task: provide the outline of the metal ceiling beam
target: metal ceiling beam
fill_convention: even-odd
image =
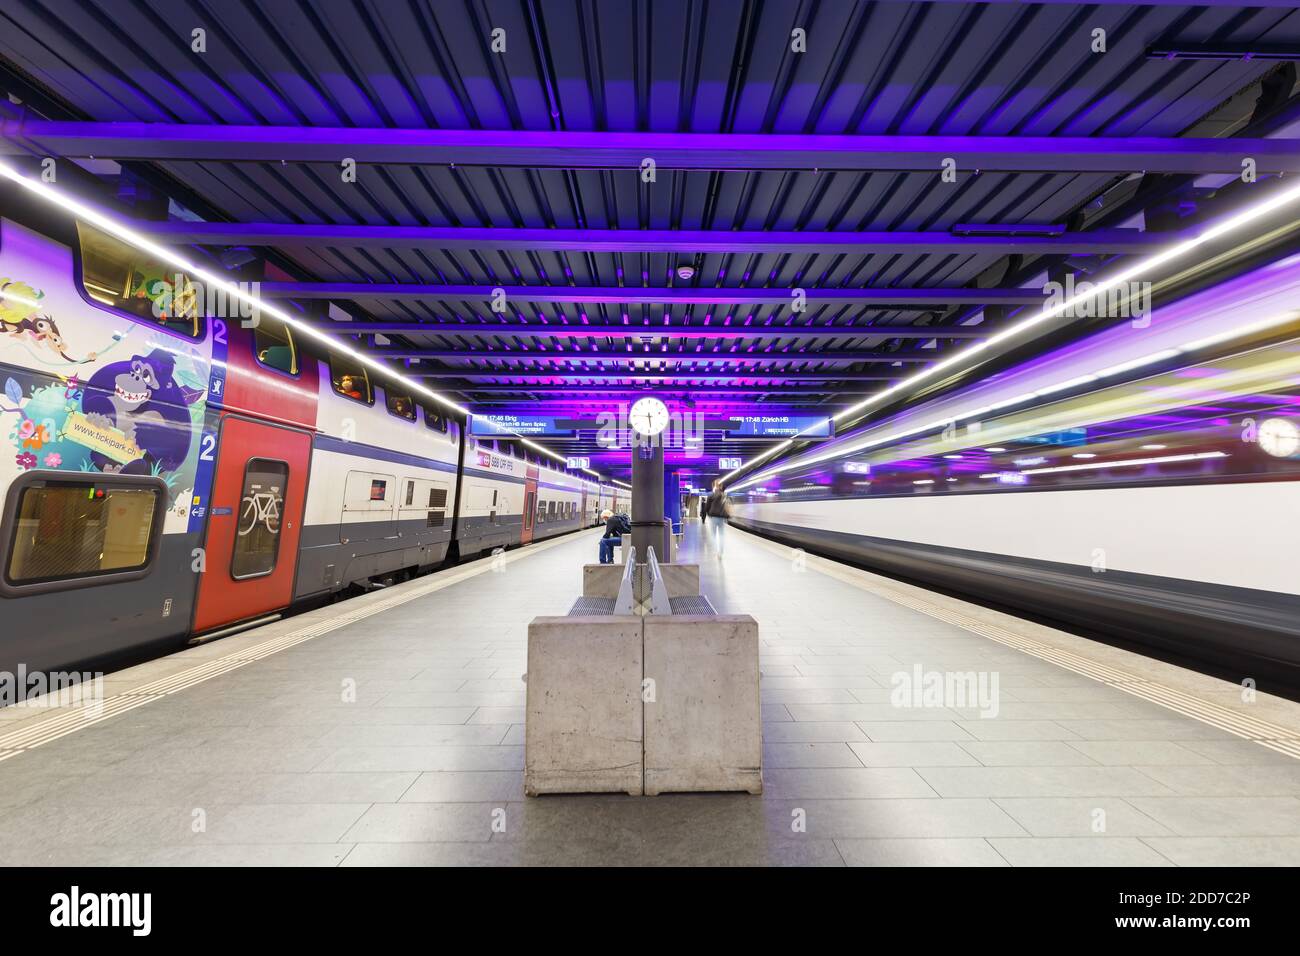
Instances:
[[[837,409],[825,405],[826,394],[823,390],[810,393],[806,401],[797,396],[790,401],[766,402],[756,406],[752,403],[744,400],[729,400],[725,398],[709,398],[693,403],[695,407],[703,411],[706,418],[714,416],[714,409],[731,409],[736,414],[751,414],[753,408],[758,407],[773,414],[786,414],[803,413],[808,409],[819,409],[819,413],[825,415],[833,413]],[[560,395],[553,397],[533,397],[522,399],[496,395],[476,396],[474,401],[468,403],[473,411],[473,406],[482,404],[519,406],[524,405],[532,411],[542,406],[557,417],[578,418],[590,413],[592,403],[579,398],[567,398]],[[761,437],[730,438],[728,441],[742,441],[765,442],[771,439]],[[577,403],[584,403],[585,407],[579,410],[573,410]],[[566,416],[565,411],[573,411]]]
[[[1095,0],[1096,6],[1148,7],[1175,6],[1184,7],[1189,5],[1183,0],[1106,0]],[[1235,0],[1197,0],[1196,7],[1240,9],[1240,4]],[[1250,6],[1255,7],[1294,8],[1294,0],[1252,0]],[[939,4],[967,3],[971,0],[913,0],[913,2]],[[1037,0],[1037,2],[1052,5],[1070,5],[1077,6],[1077,0]],[[980,0],[989,4],[1023,4],[1025,0]]]
[[[403,334],[447,337],[477,335],[511,338],[632,337],[675,338],[848,338],[873,337],[923,339],[984,339],[997,331],[997,327],[987,324],[972,326],[785,326],[707,325],[685,326],[659,325],[618,325],[466,323],[385,322],[331,322],[317,324],[323,331],[344,335]]]
[[[0,152],[29,152],[34,147],[49,155],[149,161],[246,161],[311,163],[408,164],[571,169],[622,169],[638,173],[647,158],[659,169],[708,170],[870,170],[939,173],[946,159],[955,159],[959,171],[1113,173],[1240,173],[1243,157],[1254,157],[1260,172],[1300,172],[1300,143],[1294,140],[1154,137],[1108,137],[703,133],[524,130],[474,130],[76,122],[19,119],[0,122]]]
[[[633,380],[640,382],[665,380],[689,382],[706,381],[755,381],[759,380],[815,382],[878,381],[894,381],[904,377],[905,372],[860,373],[777,371],[705,371],[701,372],[642,370],[572,370],[552,372],[523,369],[472,369],[458,368],[424,369],[417,367],[403,370],[404,375],[415,378],[475,379],[492,378],[527,378],[625,381]],[[460,389],[472,394],[477,388],[473,384]],[[637,388],[634,383],[627,388]]]
[[[594,394],[610,398],[637,397],[645,394],[694,396],[709,395],[734,396],[738,395],[769,394],[783,398],[794,396],[808,396],[829,397],[826,389],[816,389],[766,385],[703,386],[679,385],[652,387],[597,385],[567,385],[492,384],[470,386],[463,390],[472,396],[500,394],[522,395],[554,393],[559,394]],[[879,389],[868,389],[857,385],[834,389],[835,397],[844,396],[873,394]],[[471,398],[468,403],[474,405],[475,399]]]
[[[796,290],[781,288],[674,287],[670,288],[618,287],[448,285],[333,282],[261,282],[260,296],[271,299],[324,300],[384,299],[389,300],[489,300],[500,293],[507,300],[541,303],[608,303],[681,305],[692,304],[790,305]],[[895,306],[974,305],[987,304],[1010,305],[1042,304],[1045,297],[1042,289],[902,288],[811,288],[802,290],[808,303],[882,304]]]
[[[921,349],[901,350],[892,353],[875,350],[838,350],[807,352],[681,352],[597,350],[560,352],[556,351],[524,351],[379,348],[368,350],[367,355],[380,358],[410,359],[523,361],[550,362],[612,362],[659,361],[681,363],[712,362],[720,363],[799,362],[821,362],[926,363],[938,360],[943,354],[939,349]],[[571,375],[573,370],[561,370]]]
[[[674,253],[777,253],[996,254],[1107,254],[1152,252],[1185,238],[1175,233],[1146,233],[1133,229],[1114,229],[1056,235],[957,235],[941,232],[765,231],[476,227],[201,222],[179,220],[164,222],[138,220],[133,223],[133,229],[171,244],[350,247],[551,251]]]

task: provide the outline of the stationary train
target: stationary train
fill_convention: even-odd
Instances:
[[[1270,263],[963,390],[929,401],[741,479],[734,489],[733,521],[756,532],[826,555],[1209,669],[1232,679],[1294,694],[1300,683],[1300,255]]]
[[[429,398],[413,396],[345,354],[299,340],[285,324],[263,317],[256,324],[214,317],[197,285],[107,235],[79,223],[75,230],[0,218],[0,420],[0,607],[0,673],[83,667],[219,634],[340,595],[398,582],[445,565],[597,525],[602,509],[627,510],[627,491],[556,467],[516,440],[472,437],[462,419]]]

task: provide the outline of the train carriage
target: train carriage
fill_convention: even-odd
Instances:
[[[0,439],[7,446],[0,459],[2,573],[0,584],[5,640],[0,646],[0,669],[11,670],[20,662],[31,670],[100,658],[128,647],[165,643],[190,630],[214,454],[212,395],[223,386],[225,370],[213,353],[224,326],[169,309],[153,310],[160,288],[151,262],[106,245],[98,234],[69,227],[47,235],[7,217],[0,221]]]
[[[388,377],[376,382],[363,364],[343,353],[301,343],[284,323],[251,315],[219,318],[192,279],[81,223],[0,219],[0,439],[10,446],[0,458],[0,617],[4,622],[0,670],[43,670],[88,665],[240,629],[341,593],[390,584],[451,562],[577,530],[599,501],[596,484],[537,460],[515,440],[469,438],[462,418]]]
[[[1300,307],[1300,256],[1292,256],[1159,308],[1148,328],[1115,327],[1022,370],[908,409],[739,483],[732,518],[743,527],[884,572],[1176,655],[1300,687],[1300,579],[1295,574],[1297,548],[1287,520],[1300,510]]]

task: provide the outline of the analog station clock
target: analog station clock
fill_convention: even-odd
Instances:
[[[631,407],[629,414],[629,422],[632,428],[639,434],[647,437],[657,435],[665,429],[669,422],[669,413],[667,407],[660,399],[653,397],[644,397],[637,400]]]
[[[1258,443],[1267,454],[1281,458],[1290,457],[1300,451],[1300,428],[1292,420],[1281,418],[1270,418],[1260,423],[1257,434]]]

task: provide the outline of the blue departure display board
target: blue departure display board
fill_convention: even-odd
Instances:
[[[804,416],[771,414],[733,416],[728,420],[727,433],[732,437],[790,438],[798,435],[800,439],[829,438],[833,436],[833,426],[830,418],[825,416]]]
[[[517,435],[524,436],[545,436],[570,437],[574,434],[573,430],[558,427],[555,417],[491,413],[493,414],[475,414],[471,417],[470,434],[479,437],[489,437]]]

